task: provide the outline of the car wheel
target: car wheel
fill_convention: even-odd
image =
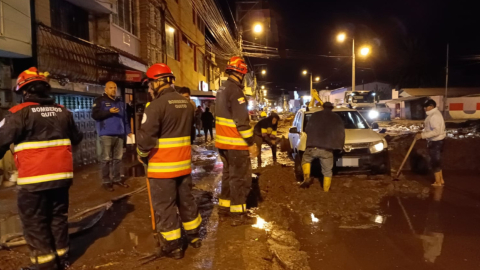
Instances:
[[[294,168],[295,177],[297,181],[302,182],[303,180],[303,173],[302,164],[302,159],[303,153],[300,152],[296,154],[294,160],[295,165]]]

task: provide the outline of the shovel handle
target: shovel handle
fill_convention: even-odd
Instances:
[[[396,177],[397,178],[398,178],[406,162],[406,161],[410,154],[417,140],[417,138],[415,137],[405,157],[402,163],[397,172]]]
[[[155,233],[156,230],[156,225],[155,220],[154,211],[152,203],[152,199],[150,185],[148,177],[148,170],[146,165],[144,165],[144,167],[146,178],[147,191],[148,191],[149,202],[150,210],[151,214],[152,228]]]

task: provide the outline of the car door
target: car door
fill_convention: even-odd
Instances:
[[[292,150],[295,152],[297,151],[297,146],[298,148],[300,134],[298,133],[293,133],[289,132],[289,135],[288,135]],[[302,117],[301,118],[302,113],[300,110],[299,113],[298,111],[294,120],[292,128],[293,127],[297,127],[297,131],[301,133],[301,129],[298,127]]]

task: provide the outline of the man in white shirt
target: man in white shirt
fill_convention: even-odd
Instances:
[[[435,176],[435,183],[432,184],[432,186],[443,186],[444,182],[441,165],[442,165],[442,155],[444,144],[444,140],[446,136],[445,127],[445,122],[443,117],[440,111],[436,107],[436,102],[430,99],[425,102],[424,106],[427,116],[425,120],[425,127],[422,133],[417,134],[416,137],[417,140],[421,139],[425,139],[429,142],[427,143],[428,149],[431,161],[431,165]]]

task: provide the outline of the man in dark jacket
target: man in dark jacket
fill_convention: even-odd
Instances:
[[[48,95],[50,87],[46,77],[49,73],[42,73],[33,67],[21,73],[17,81],[16,91],[23,95],[24,102],[10,109],[10,113],[0,122],[0,160],[10,148],[10,144],[14,144],[14,158],[18,168],[18,209],[20,218],[22,222],[25,239],[31,251],[30,259],[34,266],[22,269],[49,270],[59,270],[68,269],[68,255],[69,247],[68,224],[69,190],[73,177],[73,168],[72,145],[78,145],[81,141],[83,136],[77,129],[71,112],[59,105],[55,104],[54,99]]]
[[[214,118],[211,112],[209,107],[207,107],[201,117],[202,123],[202,125],[204,129],[205,139],[205,143],[207,140],[207,132],[210,131],[211,139],[212,141],[213,139],[213,124]]]
[[[96,126],[101,145],[101,175],[103,183],[103,188],[108,191],[113,191],[113,184],[128,188],[129,186],[121,181],[121,166],[123,154],[123,144],[125,135],[132,136],[130,125],[126,110],[126,105],[120,98],[116,97],[117,85],[111,81],[105,85],[105,92],[102,96],[95,99],[92,111],[92,118],[97,121]],[[111,163],[112,163],[113,173],[112,171],[113,181],[110,177],[110,174]]]
[[[323,110],[313,114],[307,124],[305,131],[307,135],[306,151],[303,156],[302,163],[302,167],[304,175],[304,183],[310,184],[312,180],[310,176],[311,168],[311,162],[315,159],[320,159],[322,169],[322,173],[324,177],[323,186],[325,192],[328,192],[331,184],[332,176],[332,170],[334,161],[333,154],[333,150],[339,149],[343,149],[345,141],[345,129],[343,121],[340,116],[332,112],[333,108],[333,104],[327,101],[323,106]]]
[[[261,120],[255,125],[254,130],[255,143],[257,146],[258,151],[257,160],[258,164],[258,168],[261,168],[262,161],[261,160],[261,147],[263,143],[268,144],[271,148],[272,152],[273,162],[276,163],[276,139],[278,122],[280,118],[277,114],[272,112],[269,117]]]

